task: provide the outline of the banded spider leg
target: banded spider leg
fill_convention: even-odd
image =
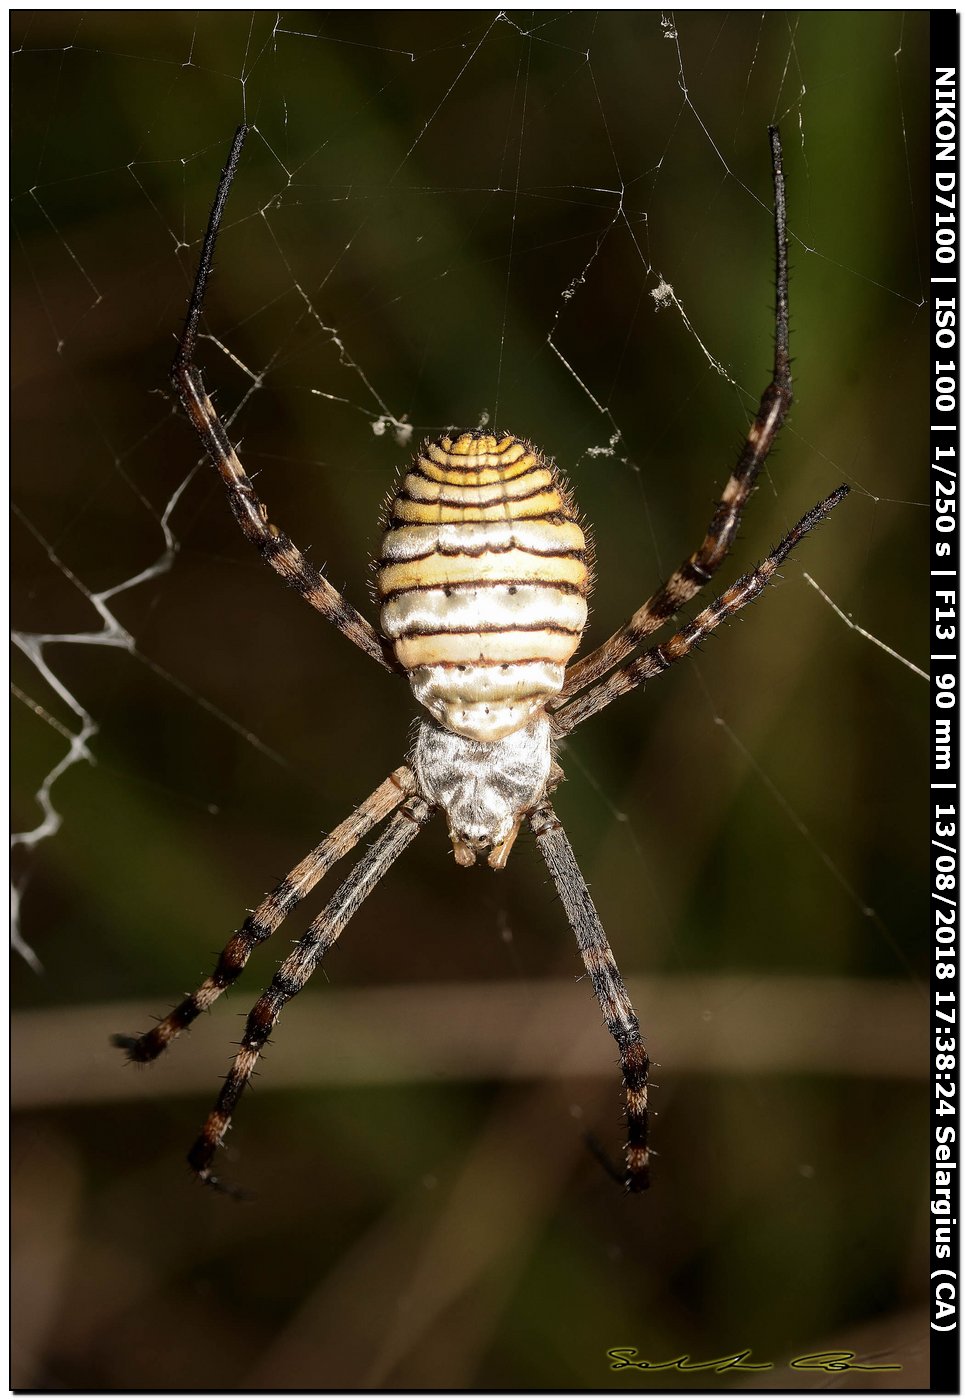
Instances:
[[[212,1173],[211,1165],[227,1131],[235,1108],[256,1067],[260,1055],[286,1003],[301,991],[326,952],[332,947],[360,905],[419,832],[432,810],[420,796],[409,797],[391,820],[276,971],[272,981],[249,1013],[244,1036],[216,1103],[188,1156],[189,1164],[204,1183],[232,1194],[238,1194]]]

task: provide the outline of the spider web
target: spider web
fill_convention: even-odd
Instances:
[[[790,197],[795,410],[750,507],[724,583],[758,559],[810,505],[847,480],[850,500],[784,571],[785,581],[682,671],[611,709],[567,744],[559,805],[626,973],[740,970],[704,1011],[728,1027],[765,971],[847,969],[913,986],[921,798],[913,775],[925,743],[921,580],[907,570],[928,529],[917,456],[924,427],[924,19],[891,15],[305,12],[219,14],[23,13],[14,22],[14,424],[13,509],[14,947],[35,972],[17,983],[25,1006],[146,994],[196,976],[238,912],[401,760],[411,711],[403,695],[250,559],[167,385],[167,372],[216,178],[237,122],[252,126],[220,241],[201,352],[206,381],[275,520],[364,609],[380,502],[415,441],[445,425],[498,425],[537,441],[564,466],[597,540],[598,574],[589,644],[600,642],[699,541],[769,373],[773,286],[767,123],[782,126]],[[435,823],[373,902],[386,916],[404,906],[403,934],[340,953],[338,980],[522,979],[572,970],[555,907],[527,854],[469,910]],[[395,1364],[391,1335],[373,1374]],[[457,920],[472,950],[452,955]]]

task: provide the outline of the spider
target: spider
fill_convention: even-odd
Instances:
[[[407,678],[426,714],[417,721],[409,758],[302,860],[245,920],[198,989],[143,1035],[112,1037],[134,1062],[152,1061],[238,978],[254,948],[270,937],[334,864],[384,820],[388,823],[283,962],[248,1016],[244,1036],[217,1101],[187,1159],[201,1181],[228,1190],[211,1169],[234,1112],[282,1009],[302,988],[365,898],[437,809],[446,817],[456,862],[470,867],[483,852],[492,868],[504,868],[522,822],[527,821],[557,889],[621,1062],[626,1099],[625,1189],[638,1193],[650,1183],[648,1061],[638,1022],[583,876],[549,795],[564,776],[555,758],[558,742],[615,699],[665,671],[764,590],[794,548],[849,492],[844,484],[806,514],[769,555],[667,640],[631,658],[638,646],[701,592],[727,556],[752,490],[793,400],[788,341],[787,221],[780,132],[769,129],[775,204],[776,296],[774,372],[701,544],[607,642],[575,664],[568,665],[583,632],[591,583],[590,550],[565,483],[552,461],[524,439],[503,432],[451,431],[422,445],[388,505],[377,577],[381,629],[377,631],[270,521],[205,389],[194,354],[218,231],[248,129],[242,125],[235,134],[212,207],[172,375],[185,410],[226,487],[232,512],[265,561],[343,634],[378,664]]]

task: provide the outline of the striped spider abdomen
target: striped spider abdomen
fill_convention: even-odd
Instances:
[[[591,580],[590,549],[567,490],[553,463],[529,444],[510,435],[464,432],[425,443],[389,504],[377,575],[382,629],[417,698],[442,727],[467,739],[493,743],[523,728],[563,686],[565,666],[577,647],[585,624]]]

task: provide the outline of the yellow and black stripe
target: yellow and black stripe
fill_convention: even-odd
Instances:
[[[556,467],[528,444],[512,436],[465,432],[424,444],[390,503],[377,572],[382,628],[417,697],[446,728],[470,738],[492,742],[526,725],[534,712],[561,689],[565,667],[576,648],[585,625],[591,577],[589,545]]]

